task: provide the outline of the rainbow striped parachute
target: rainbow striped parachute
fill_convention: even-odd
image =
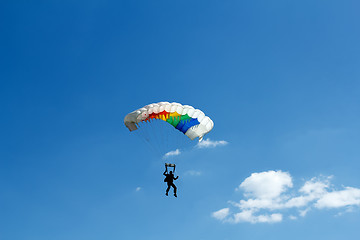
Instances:
[[[175,102],[171,103],[167,102],[160,102],[147,105],[126,115],[124,122],[127,128],[131,131],[137,130],[141,122],[151,123],[153,120],[158,119],[162,120],[170,124],[175,128],[184,134],[192,140],[198,137],[200,142],[202,140],[205,134],[209,133],[212,129],[214,125],[213,121],[208,117],[200,110],[188,105],[184,105]]]

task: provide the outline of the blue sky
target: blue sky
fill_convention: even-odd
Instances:
[[[0,239],[54,240],[73,239],[229,239],[354,239],[359,236],[360,143],[360,39],[358,1],[305,0],[296,1],[64,1],[1,1],[0,6],[0,104]],[[178,198],[166,197],[162,173],[164,160],[152,155],[151,151],[122,124],[126,114],[147,104],[160,101],[178,102],[199,108],[214,120],[215,125],[207,141],[224,141],[228,143],[209,148],[194,148],[178,155]]]

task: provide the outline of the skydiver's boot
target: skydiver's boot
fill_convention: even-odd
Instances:
[[[168,196],[168,192],[167,191],[165,195]]]
[[[177,195],[178,194],[174,193],[174,196],[177,197]]]

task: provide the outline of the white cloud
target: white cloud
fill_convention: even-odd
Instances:
[[[256,216],[252,214],[255,213],[251,210],[245,210],[235,214],[234,215],[233,219],[230,220],[230,222],[237,223],[243,222],[258,223],[273,223],[282,221],[282,214],[276,213],[271,214],[267,215],[268,214],[262,215],[260,215]]]
[[[193,170],[189,170],[185,172],[185,175],[194,176],[200,176],[202,173],[199,171]]]
[[[198,148],[213,148],[219,146],[227,145],[228,143],[228,142],[223,140],[217,141],[213,141],[208,138],[200,142],[195,146]]]
[[[309,202],[313,200],[313,198],[309,196],[297,196],[299,197],[294,197],[289,199],[284,205],[283,207],[292,208],[298,208],[306,206]]]
[[[251,176],[247,178],[242,182],[237,190],[242,189],[244,190],[247,197],[254,197],[258,199],[272,199],[278,197],[288,188],[293,186],[292,181],[290,174],[285,172],[279,171],[266,171],[268,172],[255,173],[251,174]]]
[[[299,208],[307,206],[310,203],[324,195],[329,190],[326,190],[330,188],[330,179],[333,177],[331,176],[324,178],[323,176],[323,179],[314,177],[310,180],[305,182],[305,183],[299,190],[300,196],[294,197],[290,199],[285,203],[284,207],[291,208]],[[300,212],[300,216],[305,216],[307,212],[309,209],[301,211]]]
[[[137,192],[141,190],[141,187],[137,187],[135,191]]]
[[[346,187],[345,190],[329,192],[326,193],[316,202],[315,207],[320,208],[337,208],[351,206],[360,206],[360,189],[350,187]]]
[[[318,178],[315,178],[315,177],[308,181],[301,187],[299,191],[306,194],[318,196],[323,194],[327,191],[325,190],[330,187],[330,179],[333,177],[331,176],[322,180]]]
[[[268,209],[275,208],[276,205],[274,200],[272,199],[250,199],[246,200],[240,200],[240,204],[235,204],[241,209]]]
[[[226,218],[229,214],[229,208],[224,208],[222,209],[221,209],[217,211],[212,213],[212,216],[217,219],[220,220],[222,220]]]
[[[182,152],[178,149],[176,149],[176,150],[168,152],[163,156],[163,158],[167,158],[173,156],[180,155],[181,153]]]
[[[342,190],[333,190],[330,181],[333,176],[327,177],[322,176],[312,178],[304,183],[297,191],[293,189],[293,184],[291,174],[280,171],[269,171],[257,173],[253,173],[240,184],[236,191],[243,191],[244,198],[237,202],[229,201],[234,208],[233,214],[229,214],[232,209],[228,208],[227,215],[221,220],[225,222],[237,223],[241,222],[260,223],[270,223],[281,222],[283,219],[283,213],[290,214],[289,219],[297,219],[296,212],[300,217],[305,217],[308,212],[313,209],[336,208],[346,208],[345,212],[353,211],[353,208],[360,206],[360,188],[346,187]]]

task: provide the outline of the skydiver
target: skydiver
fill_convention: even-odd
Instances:
[[[166,196],[168,196],[168,193],[171,187],[173,187],[174,192],[174,196],[177,197],[176,190],[177,192],[177,187],[174,185],[173,180],[177,180],[178,179],[178,175],[177,177],[174,177],[174,175],[172,171],[170,171],[167,175],[168,168],[167,170],[167,165],[166,167],[165,165],[166,169],[163,174],[163,175],[167,177],[164,180],[164,182],[167,182],[167,186],[168,186],[166,190]]]

